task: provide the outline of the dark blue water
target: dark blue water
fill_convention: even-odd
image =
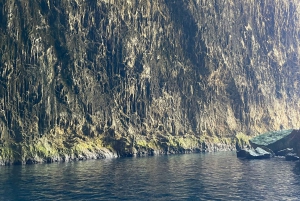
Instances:
[[[21,166],[0,167],[0,200],[300,200],[300,167],[297,163],[284,161],[283,159],[255,160],[250,161],[237,159],[234,152],[223,152],[210,154],[195,154],[179,155],[113,159],[54,164],[48,164]]]

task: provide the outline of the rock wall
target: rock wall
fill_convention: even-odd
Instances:
[[[217,144],[231,146],[230,138],[241,132],[250,135],[282,128],[300,128],[299,80],[300,28],[299,20],[300,8],[297,0],[250,0],[246,1],[238,0],[229,1],[219,0],[156,0],[152,1],[140,0],[101,0],[72,0],[68,1],[38,0],[27,1],[9,0],[0,2],[0,149],[3,162],[44,160],[48,157],[75,158],[106,148],[116,155],[126,155],[159,152],[181,152],[210,149]]]

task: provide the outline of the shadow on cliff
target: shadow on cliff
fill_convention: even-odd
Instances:
[[[180,40],[181,44],[180,44],[182,48],[185,55],[184,56],[190,60],[195,67],[196,72],[202,75],[205,75],[209,73],[208,68],[205,67],[204,57],[206,56],[207,48],[203,40],[199,40],[197,37],[197,33],[199,32],[197,24],[195,20],[194,16],[188,8],[189,8],[186,1],[180,0],[173,1],[169,0],[165,0],[165,4],[166,4],[169,10],[169,14],[174,23],[176,33],[182,33]],[[200,46],[201,55],[197,54],[199,51]],[[197,44],[197,41],[200,41],[200,44]]]
[[[207,52],[207,48],[205,42],[201,38],[201,31],[200,31],[194,16],[192,12],[189,8],[188,2],[181,0],[172,1],[170,0],[165,0],[165,3],[168,8],[170,17],[173,22],[176,33],[182,33],[179,36],[180,45],[184,56],[186,58],[191,62],[192,66],[192,71],[188,72],[190,74],[186,76],[185,72],[181,72],[178,78],[178,85],[181,89],[182,97],[182,108],[187,108],[185,112],[187,114],[188,120],[193,130],[196,134],[196,128],[198,123],[196,117],[199,110],[197,102],[197,97],[201,97],[205,99],[206,95],[202,88],[195,82],[205,82],[205,80],[199,80],[199,76],[206,79],[210,73],[210,69],[205,63],[205,59]],[[185,86],[193,86],[193,94],[190,94],[190,88]],[[183,80],[182,77],[186,77]]]

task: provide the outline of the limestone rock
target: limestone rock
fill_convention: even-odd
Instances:
[[[273,152],[278,153],[283,152],[282,150],[286,150],[284,152],[288,152],[288,148],[293,148],[297,154],[299,151],[299,145],[298,147],[300,140],[300,130],[297,130],[291,129],[289,130],[282,130],[270,132],[263,134],[251,139],[250,142],[251,146],[255,148],[258,147],[266,147],[272,150]]]
[[[0,163],[13,163],[13,161],[32,162],[41,159],[47,161],[73,160],[74,157],[85,158],[103,157],[102,153],[98,154],[97,150],[108,150],[104,155],[132,155],[133,148],[149,153],[156,151],[160,153],[184,153],[193,150],[219,150],[232,146],[223,139],[231,139],[238,131],[250,135],[281,128],[300,128],[300,37],[300,9],[298,0],[269,0],[253,1],[237,0],[233,1],[183,0],[150,1],[146,0],[100,0],[86,1],[82,0],[58,1],[36,0],[27,1],[11,0],[0,2]],[[201,145],[207,142],[216,143],[207,148]],[[223,140],[222,145],[217,144]]]
[[[271,157],[271,153],[270,153],[259,147],[255,148],[257,149],[243,149],[237,152],[237,157],[241,158],[252,159],[266,159]]]

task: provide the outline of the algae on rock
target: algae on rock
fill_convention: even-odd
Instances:
[[[300,8],[297,0],[227,1],[184,0],[151,2],[144,0],[139,1],[131,0],[125,1],[115,0],[87,1],[82,0],[60,1],[33,0],[29,1],[9,0],[0,3],[0,146],[2,161],[47,160],[47,157],[66,158],[70,157],[81,158],[83,152],[88,153],[127,155],[142,152],[170,152],[196,150],[215,150],[221,148],[227,144],[221,140],[233,138],[239,132],[251,135],[284,128],[300,128],[300,87],[299,58]]]

